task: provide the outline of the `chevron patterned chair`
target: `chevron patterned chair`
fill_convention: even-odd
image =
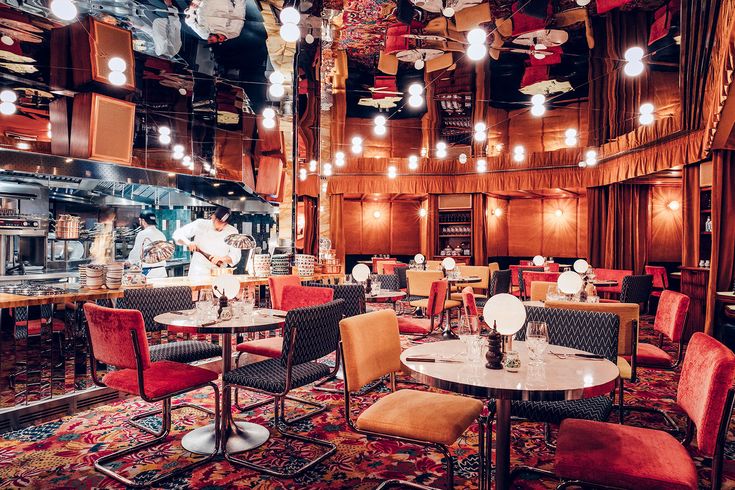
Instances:
[[[527,321],[545,322],[548,326],[549,344],[578,349],[603,356],[613,363],[617,362],[619,318],[611,313],[605,313],[527,306]],[[550,436],[551,432],[551,424],[559,424],[564,420],[569,418],[599,421],[606,421],[613,410],[613,401],[610,395],[615,386],[615,381],[608,386],[599,387],[585,394],[585,399],[543,402],[529,401],[512,401],[511,412],[513,416],[545,424],[545,442],[553,447]],[[495,414],[495,400],[490,400],[488,407],[491,414]],[[525,328],[516,335],[517,340],[525,340]]]

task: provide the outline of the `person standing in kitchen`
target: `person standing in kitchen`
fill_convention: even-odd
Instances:
[[[133,247],[128,256],[128,263],[133,264],[141,263],[144,249],[153,243],[159,241],[165,241],[167,237],[157,228],[157,222],[155,213],[151,210],[143,210],[139,216],[139,224],[142,229],[136,236]],[[163,278],[167,277],[166,264],[165,260],[153,264],[142,263],[142,270],[144,275],[150,278]]]
[[[188,277],[205,276],[210,276],[213,269],[220,267],[235,267],[241,259],[241,250],[227,244],[225,240],[228,236],[237,233],[236,228],[228,224],[231,213],[229,208],[219,206],[209,219],[198,219],[177,229],[173,234],[174,242],[187,248],[192,253]]]

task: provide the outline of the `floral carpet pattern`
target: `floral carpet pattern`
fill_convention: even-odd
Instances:
[[[435,451],[406,443],[363,436],[346,429],[342,396],[305,387],[296,391],[296,395],[327,404],[328,410],[291,427],[291,431],[335,443],[338,451],[322,463],[292,480],[277,479],[230,463],[221,458],[198,467],[183,476],[165,481],[163,488],[248,489],[373,489],[384,479],[399,478],[446,489],[445,474],[441,455]],[[0,434],[0,488],[121,488],[120,484],[95,471],[93,465],[97,458],[151,437],[126,423],[125,418],[152,407],[138,398],[130,398],[54,421],[17,431]],[[165,466],[166,471],[193,458],[179,445],[182,434],[206,423],[205,415],[189,409],[175,410],[172,434],[167,441],[142,453],[127,457],[117,470],[144,482]],[[288,442],[274,434],[271,424],[272,406],[268,405],[245,413],[233,412],[238,420],[246,420],[271,427],[272,438],[258,449],[245,454],[250,460],[275,468],[292,468],[319,454],[320,449],[301,442]],[[638,382],[630,384],[626,390],[626,403],[655,406],[669,410],[683,426],[683,420],[674,403],[678,374],[640,369]],[[553,461],[553,450],[544,445],[542,425],[533,423],[513,422],[511,464],[550,468]],[[477,426],[473,426],[450,449],[456,457],[455,488],[478,488]],[[211,390],[201,390],[174,401],[189,401],[212,408]],[[534,479],[529,475],[527,480],[517,480],[517,488],[534,489],[555,487],[556,481]],[[635,425],[663,426],[657,416],[629,414],[625,422]],[[386,392],[387,388],[382,388],[357,398],[356,413],[365,408]],[[700,470],[700,487],[705,488],[709,483],[709,469],[692,448],[692,453]],[[643,324],[642,341],[652,338],[649,318]],[[726,465],[725,488],[735,488],[735,474],[729,474]],[[289,416],[306,408],[289,403],[286,410]],[[154,427],[159,421],[151,417],[145,422]],[[617,412],[613,412],[610,422],[617,422]],[[733,451],[728,451],[727,458],[735,458]],[[246,395],[241,393],[241,402],[247,402]]]

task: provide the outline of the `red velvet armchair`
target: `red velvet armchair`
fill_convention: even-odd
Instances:
[[[446,299],[448,284],[445,280],[432,281],[430,289],[429,296],[420,307],[425,308],[425,314],[427,318],[417,318],[404,316],[398,317],[399,333],[420,336],[415,339],[419,339],[427,337],[433,333],[435,325],[435,318],[439,316],[439,324],[440,326],[447,308],[461,303]]]
[[[270,295],[271,305],[273,309],[282,310],[281,303],[283,295],[283,289],[287,286],[301,286],[301,279],[295,275],[286,275],[284,276],[270,276],[268,279],[268,283]]]

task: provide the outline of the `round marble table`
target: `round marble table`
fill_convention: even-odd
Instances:
[[[509,487],[510,465],[510,425],[512,400],[550,401],[579,399],[584,397],[584,391],[613,382],[620,375],[616,364],[605,359],[559,358],[551,354],[572,354],[585,352],[550,344],[543,364],[536,366],[530,365],[525,342],[514,341],[513,347],[519,354],[522,366],[516,374],[503,370],[493,370],[485,368],[485,359],[464,360],[464,346],[461,341],[451,340],[417,345],[404,350],[401,356],[402,367],[418,381],[440,389],[487,399],[496,398],[497,439],[496,448],[496,488],[505,489]],[[442,359],[462,362],[408,362],[407,357]]]
[[[180,331],[189,331],[193,333],[220,335],[223,350],[222,359],[222,373],[229,372],[232,368],[232,334],[259,332],[274,330],[281,327],[285,321],[286,312],[272,309],[256,309],[252,315],[246,315],[223,321],[211,322],[203,322],[196,316],[196,310],[188,310],[157,315],[153,320],[157,323],[168,326],[175,326]],[[269,439],[270,433],[268,429],[261,425],[248,422],[234,422],[231,415],[232,401],[231,391],[222,389],[222,406],[221,426],[218,428],[213,424],[198,428],[186,434],[182,439],[181,445],[188,451],[199,454],[210,454],[214,451],[215,431],[220,430],[222,445],[218,450],[222,452],[226,440],[228,453],[234,453],[249,450],[260,446]]]

